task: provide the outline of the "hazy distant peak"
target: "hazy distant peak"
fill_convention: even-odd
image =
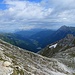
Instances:
[[[66,29],[69,27],[65,25],[63,27],[62,25],[59,29],[61,30]]]

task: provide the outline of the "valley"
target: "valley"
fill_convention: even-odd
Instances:
[[[65,38],[67,34],[73,34],[75,37],[75,27],[61,26],[63,27],[61,27],[57,30],[43,29],[35,29],[24,31],[26,30],[19,30],[13,33],[0,33],[0,39],[1,39],[9,43],[24,49],[27,49],[28,50],[36,53],[37,52],[44,48],[48,45],[60,40],[64,38],[64,36]]]

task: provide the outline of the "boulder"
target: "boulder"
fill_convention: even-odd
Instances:
[[[11,62],[7,61],[6,60],[3,64],[3,66],[8,67],[11,65]]]

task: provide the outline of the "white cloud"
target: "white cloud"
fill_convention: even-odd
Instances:
[[[29,19],[31,19],[36,18],[34,19],[44,18],[49,15],[51,14],[49,13],[51,13],[53,9],[49,8],[50,9],[46,9],[43,7],[38,3],[34,3],[26,1],[10,1],[6,0],[6,2],[4,3],[9,4],[7,11],[9,14],[15,16],[15,18]]]
[[[30,2],[27,0],[22,1],[24,0],[4,0],[4,2],[2,3],[7,4],[7,9],[3,10],[0,10],[0,28],[2,24],[2,28],[8,28],[9,25],[11,31],[11,29],[14,29],[23,28],[24,25],[24,29],[28,29],[29,26],[29,29],[37,27],[41,28],[41,27],[45,28],[49,28],[58,27],[64,24],[71,24],[73,23],[74,25],[75,21],[74,22],[75,18],[75,0],[42,0],[42,1],[38,3],[34,2]],[[60,24],[61,21],[61,25],[57,26],[59,24]]]
[[[22,26],[18,28],[21,30],[28,30],[36,28],[35,26],[31,25],[28,26],[27,24],[26,26]]]

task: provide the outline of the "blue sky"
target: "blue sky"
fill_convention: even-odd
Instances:
[[[8,7],[5,7],[8,5],[4,4],[0,4],[0,9],[4,10]]]
[[[75,0],[0,0],[0,30],[13,31],[17,29],[22,29],[27,30],[37,28],[42,28],[53,29],[57,29],[63,25],[72,26],[74,26],[75,24]]]
[[[4,0],[0,0],[0,4],[2,1]]]
[[[41,2],[41,0],[29,0],[27,1],[36,2]]]
[[[3,0],[0,0],[0,9],[5,10],[3,9],[7,9],[7,5],[3,3]],[[34,2],[37,3],[42,1],[40,0],[28,0],[27,1]],[[19,1],[23,1],[25,0],[21,0]]]

